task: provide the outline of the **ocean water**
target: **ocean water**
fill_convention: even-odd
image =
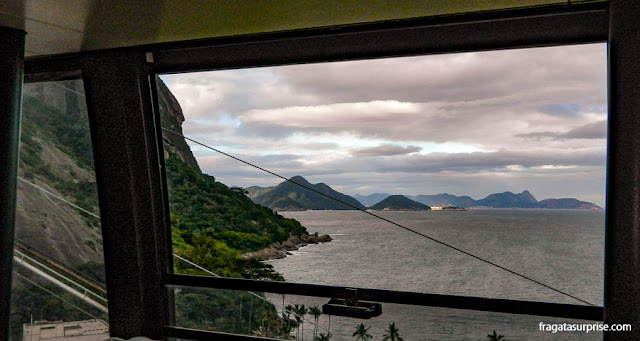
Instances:
[[[578,304],[582,303],[385,222],[357,211],[308,211],[304,212],[281,212],[285,216],[299,220],[312,233],[329,234],[335,239],[331,243],[305,246],[289,257],[269,262],[291,282],[360,287],[443,294]],[[378,212],[384,217],[422,233],[600,306],[603,300],[604,254],[604,213],[600,211],[571,210],[499,209],[483,209],[459,212],[437,211],[413,212]],[[592,323],[587,321],[390,304],[383,304],[383,315],[367,320],[321,316],[319,332],[331,332],[334,340],[351,340],[356,326],[361,323],[371,327],[369,331],[374,340],[381,340],[385,328],[392,322],[396,323],[404,340],[484,340],[495,330],[510,340],[602,340],[602,333],[565,332],[553,333],[539,331],[539,323]],[[308,297],[285,297],[285,304],[323,305],[328,299]],[[313,326],[308,322],[304,333],[306,339],[313,340]],[[273,295],[269,298],[275,302],[283,300]]]

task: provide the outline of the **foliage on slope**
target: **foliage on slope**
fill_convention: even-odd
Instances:
[[[253,203],[241,188],[230,188],[216,181],[214,177],[201,172],[188,146],[183,139],[172,133],[165,133],[163,138],[171,220],[173,252],[221,276],[268,280],[285,280],[271,266],[256,259],[241,258],[242,253],[260,250],[275,242],[285,241],[289,236],[307,233],[306,229],[297,221],[282,217],[268,208]],[[261,299],[265,295],[238,291],[223,290],[183,289],[175,297],[176,322],[178,326],[236,333],[252,333],[259,328],[264,336],[288,338],[290,328],[278,315],[273,304]],[[162,126],[181,134],[181,124],[184,120],[180,107],[161,81],[158,81]],[[211,275],[179,260],[174,261],[174,272],[201,275]]]
[[[201,172],[184,139],[173,136],[165,138],[167,172],[171,201],[171,218],[174,252],[222,276],[277,280],[283,279],[272,267],[257,260],[239,257],[242,253],[261,249],[276,241],[284,241],[291,235],[299,235],[307,231],[297,221],[283,218],[267,208],[256,205],[240,190],[229,188]],[[71,81],[60,84],[37,84],[26,89],[24,97],[20,165],[20,176],[59,195],[81,207],[98,212],[98,202],[87,114],[82,98],[76,98],[82,91],[82,83]],[[104,284],[104,266],[94,261],[101,261],[100,231],[98,219],[80,212],[21,182],[21,197],[29,206],[18,212],[23,222],[20,233],[46,236],[45,230],[53,233],[54,237],[28,241],[35,247],[57,258],[48,250],[58,248],[66,241],[71,241],[85,229],[96,234],[98,239],[77,244],[94,252],[95,257],[82,258],[74,247],[62,247],[64,254],[76,255],[71,266]],[[236,332],[250,332],[258,328],[258,322],[270,335],[277,336],[280,321],[273,305],[248,293],[219,290],[184,290],[182,295],[176,295],[176,319],[182,326]],[[14,338],[20,338],[22,323],[28,322],[32,314],[35,319],[74,321],[91,318],[43,289],[53,291],[60,297],[75,302],[70,295],[49,284],[41,283],[44,289],[33,286],[24,280],[18,280],[14,289],[12,328]],[[160,102],[163,126],[179,131],[184,118],[177,103],[166,87],[161,83]],[[176,261],[176,272],[203,275],[207,274],[181,261]],[[65,226],[73,236],[62,236],[55,226]],[[88,311],[98,317],[108,317],[81,304]],[[43,199],[52,206],[38,212],[38,206],[43,207]],[[65,220],[55,214],[56,209],[67,215]],[[74,224],[69,220],[68,215],[78,215]]]
[[[295,220],[282,217],[266,207],[256,205],[245,195],[218,182],[212,177],[192,168],[170,153],[166,163],[174,250],[189,259],[223,276],[251,278],[256,279],[283,279],[280,275],[272,271],[272,267],[261,262],[240,257],[241,253],[260,250],[275,242],[285,241],[290,235],[298,235],[306,233],[306,229]]]

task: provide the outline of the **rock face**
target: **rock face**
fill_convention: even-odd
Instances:
[[[332,241],[332,238],[328,235],[320,235],[316,232],[315,234],[311,235],[292,236],[284,242],[280,243],[279,242],[271,244],[269,247],[256,252],[248,253],[241,255],[246,258],[256,258],[262,260],[277,259],[286,257],[289,251],[293,251],[310,244],[326,243]]]
[[[43,188],[57,196],[97,214],[98,210],[97,192],[94,173],[86,105],[84,100],[82,83],[78,81],[67,81],[63,82],[26,84],[24,88],[19,173],[16,212],[16,242],[34,249],[66,265],[74,267],[89,262],[103,262],[102,236],[98,220],[82,213],[68,204],[36,187]]]
[[[23,114],[19,176],[27,181],[92,212],[99,214],[95,173],[93,164],[87,107],[84,99],[82,82],[75,81],[26,84],[23,91]],[[33,248],[66,265],[76,266],[89,262],[103,263],[102,236],[98,220],[88,217],[66,203],[49,195],[24,181],[19,181],[16,214],[16,241]],[[184,117],[177,101],[162,81],[158,78],[159,103],[163,126],[180,133]],[[165,132],[166,145],[187,164],[194,169],[199,169],[197,163],[184,139]]]
[[[156,78],[158,93],[158,97],[159,109],[162,113],[161,118],[163,128],[182,135],[182,124],[185,119],[181,107],[174,96],[160,78]],[[189,147],[183,138],[177,135],[167,131],[163,131],[164,148],[170,151],[165,150],[165,159],[169,151],[176,155],[191,168],[200,171],[199,166]]]

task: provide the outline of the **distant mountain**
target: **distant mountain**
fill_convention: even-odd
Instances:
[[[526,190],[521,193],[517,194],[510,192],[496,193],[492,194],[483,199],[476,201],[476,206],[485,206],[497,208],[514,208],[518,207],[527,208],[536,207],[536,203],[538,202],[528,190]]]
[[[384,209],[393,210],[430,210],[430,207],[412,200],[404,196],[400,195],[391,195],[380,202],[370,207],[371,209],[376,210],[386,210]]]
[[[390,196],[391,196],[391,194],[385,193],[372,193],[374,194],[366,195],[355,194],[357,195],[352,196],[361,203],[366,206],[371,206],[385,199]]]
[[[246,189],[249,193],[248,195],[253,202],[270,208],[277,211],[322,210],[351,210],[355,209],[319,194],[292,183],[294,182],[305,186],[349,204],[359,209],[365,209],[365,207],[357,200],[352,197],[336,191],[324,183],[312,184],[300,176],[296,176],[287,181],[283,182],[274,187],[262,188],[254,186]]]
[[[538,202],[534,196],[527,190],[524,190],[522,193],[518,194],[517,195],[519,199],[523,202],[530,203],[536,203]]]
[[[434,195],[429,195],[407,196],[411,199],[420,203],[430,206],[441,206],[450,205],[460,207],[470,207],[477,206],[475,200],[468,196],[457,196],[446,193]]]
[[[488,196],[480,200],[476,200],[468,196],[458,196],[446,193],[431,195],[404,196],[410,199],[428,206],[447,206],[447,205],[459,207],[478,207],[480,206],[498,208],[528,208],[571,209],[603,209],[592,203],[578,200],[574,198],[548,199],[539,201],[527,190],[517,194],[511,192],[495,193]],[[390,196],[388,193],[375,193],[370,195],[355,195],[356,199],[360,200],[364,205],[373,206],[375,199],[382,198],[378,202]]]
[[[560,199],[548,199],[542,200],[537,203],[536,207],[542,208],[555,209],[559,208],[564,209],[602,209],[590,202],[580,201],[574,198],[562,198]]]
[[[256,197],[265,193],[272,189],[274,187],[267,187],[251,186],[244,189],[248,192],[248,196],[251,198]]]

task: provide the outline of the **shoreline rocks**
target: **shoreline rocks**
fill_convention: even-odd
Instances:
[[[256,258],[262,260],[267,260],[283,258],[290,254],[289,251],[295,251],[302,247],[312,244],[324,243],[332,241],[332,238],[328,235],[319,235],[317,232],[312,235],[305,234],[300,236],[292,236],[282,243],[278,242],[272,244],[268,247],[258,251],[240,255],[245,258]]]

